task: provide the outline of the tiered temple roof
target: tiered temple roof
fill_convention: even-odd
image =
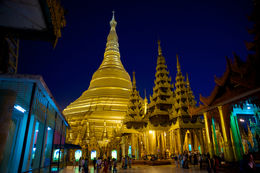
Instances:
[[[175,89],[176,87],[174,94],[175,92],[174,104],[173,113],[171,118],[176,117],[187,115],[188,115],[187,110],[188,106],[187,101],[188,100],[186,92],[186,82],[184,80],[184,76],[182,74],[180,65],[178,55],[176,56],[177,60],[177,72],[175,80],[176,80],[175,85]]]
[[[161,126],[167,126],[169,123],[169,112],[171,111],[173,100],[173,86],[171,83],[171,78],[170,78],[165,59],[162,54],[162,51],[160,45],[160,41],[158,41],[158,55],[156,71],[155,78],[155,82],[154,80],[155,85],[153,89],[153,94],[150,98],[149,111],[148,113],[149,119],[152,125],[156,126],[160,125]]]
[[[133,81],[132,90],[131,92],[126,115],[124,122],[126,124],[127,128],[130,128],[139,129],[147,125],[147,120],[144,115],[145,115],[144,106],[144,102],[142,98],[140,96],[136,86],[135,72],[133,72]]]

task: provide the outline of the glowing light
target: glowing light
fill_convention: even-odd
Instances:
[[[117,161],[117,151],[116,150],[112,150],[112,159],[116,159]]]
[[[50,126],[49,128],[48,126],[47,130],[51,130]]]
[[[252,108],[248,106],[247,109],[251,109]]]
[[[189,151],[193,150],[192,149],[192,148],[191,144],[187,145],[189,146]]]
[[[14,108],[19,111],[23,113],[26,111],[25,109],[18,105],[14,105]]]
[[[59,154],[60,156],[60,160],[62,156],[62,151],[61,153],[60,149],[56,149],[53,154],[53,161],[58,161],[59,159]]]
[[[166,132],[164,132],[164,136],[166,136]]]
[[[131,157],[132,155],[132,153],[131,150],[132,152],[131,145],[129,145],[128,152],[128,156]]]
[[[154,132],[151,130],[149,130],[149,134],[152,134]]]
[[[35,132],[39,132],[39,130],[35,130]]]
[[[95,160],[93,159],[96,158],[96,150],[92,150],[91,153],[91,160]]]
[[[242,119],[239,119],[240,122],[244,122],[246,120]]]
[[[76,150],[75,153],[75,159],[77,162],[80,158],[81,156],[82,158],[82,151],[80,150]]]

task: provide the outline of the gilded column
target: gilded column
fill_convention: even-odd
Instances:
[[[183,135],[180,128],[179,130],[178,128],[177,132],[178,142],[178,149],[180,153],[183,153],[183,141],[184,143],[183,138],[184,138]]]
[[[204,117],[206,132],[206,134],[208,146],[208,150],[210,154],[210,155],[212,158],[214,154],[214,150],[212,140],[212,136],[211,125],[211,121],[207,118],[209,118],[207,114],[207,112],[205,112],[203,113]]]
[[[190,130],[191,140],[192,152],[196,151],[195,150],[195,140],[194,142],[195,138],[194,140],[195,136],[194,137],[195,134],[193,130]]]
[[[224,144],[224,155],[226,160],[229,161],[234,161],[234,156],[231,140],[230,133],[230,129],[228,125],[228,123],[231,123],[229,122],[225,122],[225,119],[223,113],[223,107],[221,106],[218,107],[220,117],[222,132],[223,132]],[[225,112],[226,116],[228,116],[227,113],[228,112]]]

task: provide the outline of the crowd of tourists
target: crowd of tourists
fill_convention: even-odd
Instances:
[[[117,163],[116,159],[110,159],[110,157],[104,159],[98,158],[99,159],[94,158],[92,162],[94,168],[94,172],[98,172],[96,173],[102,172],[107,173],[108,171],[110,172],[117,173]],[[84,158],[80,158],[78,162],[79,172],[86,173],[90,172],[89,171],[89,162],[87,158],[83,159]],[[76,165],[75,159],[73,162],[73,167],[77,166]]]
[[[214,155],[212,159],[209,154],[203,154],[205,155],[195,153],[187,152],[183,153],[185,154],[174,155],[173,159],[174,159],[176,167],[179,167],[185,169],[189,169],[189,164],[190,166],[192,165],[194,166],[199,165],[199,168],[202,169],[206,168],[208,172],[209,173],[216,173],[220,171],[221,163],[225,163],[224,157],[223,153],[219,156]],[[244,155],[243,160],[241,160],[239,164],[240,168],[240,172],[245,173],[256,172],[256,165],[252,154],[246,154],[248,155]]]
[[[203,165],[207,164],[206,165],[206,168],[208,172],[217,172],[221,161],[224,161],[222,155],[221,157],[215,156],[211,159],[209,154],[205,155],[194,153],[188,152],[183,153],[185,154],[174,155],[174,158],[176,166],[184,169],[189,169],[189,164],[190,166],[192,165],[194,166],[199,165],[199,169],[203,169]]]

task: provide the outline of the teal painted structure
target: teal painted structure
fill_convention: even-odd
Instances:
[[[65,154],[61,155],[57,161],[53,161],[52,157],[55,149],[60,149],[63,154],[66,134],[66,129],[70,127],[56,103],[52,95],[46,85],[41,76],[27,75],[0,75],[0,90],[11,90],[16,93],[16,99],[14,105],[10,105],[12,113],[11,121],[5,123],[11,123],[8,133],[8,137],[6,142],[2,160],[0,164],[0,172],[14,172],[43,171],[54,170],[54,169],[59,170],[65,166]]]

